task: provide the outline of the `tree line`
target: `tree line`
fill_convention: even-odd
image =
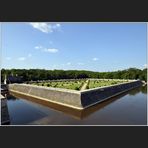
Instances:
[[[128,68],[130,69],[121,70],[110,72],[98,72],[82,70],[54,70],[36,69],[2,69],[1,72],[1,81],[4,82],[5,74],[8,78],[8,76],[14,75],[12,76],[22,77],[22,80],[25,81],[31,81],[44,80],[48,80],[65,79],[75,79],[88,78],[92,78],[109,79],[138,79],[142,80],[147,81],[147,68],[143,69],[143,70],[135,68]]]

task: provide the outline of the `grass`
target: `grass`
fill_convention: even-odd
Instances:
[[[31,83],[34,85],[43,86],[57,88],[71,89],[74,90],[80,90],[82,86],[86,83],[86,80],[80,80],[70,81],[66,80],[68,81],[53,81],[47,82]],[[89,80],[87,84],[86,89],[89,89],[99,87],[108,86],[118,84],[120,84],[126,81],[112,80],[101,80],[97,79],[99,80]]]

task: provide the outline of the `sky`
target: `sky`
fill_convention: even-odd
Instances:
[[[1,23],[1,44],[2,62],[1,67],[9,69],[14,68],[25,69],[36,68],[52,70],[55,69],[72,70],[70,69],[97,71],[101,72],[106,71],[113,71],[126,69],[132,67],[142,69],[147,67],[147,56],[146,58],[147,50],[147,23],[101,23],[97,22],[89,23],[73,22],[69,23],[63,22],[16,22],[6,23]]]

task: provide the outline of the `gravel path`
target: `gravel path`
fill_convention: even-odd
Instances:
[[[89,81],[90,80],[86,80],[86,81],[83,85],[80,90],[85,90],[87,85]]]

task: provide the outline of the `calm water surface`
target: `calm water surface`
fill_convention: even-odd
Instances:
[[[19,95],[13,94],[6,95],[8,100],[7,102],[9,114],[11,122],[11,124],[16,125],[22,125],[26,124],[33,125],[37,124],[48,125],[143,125],[147,124],[147,86],[143,86],[138,88],[137,88],[127,92],[123,94],[113,98],[94,106],[81,111],[76,110],[64,107],[50,103],[47,104],[43,102],[35,102],[30,98],[23,97]]]

